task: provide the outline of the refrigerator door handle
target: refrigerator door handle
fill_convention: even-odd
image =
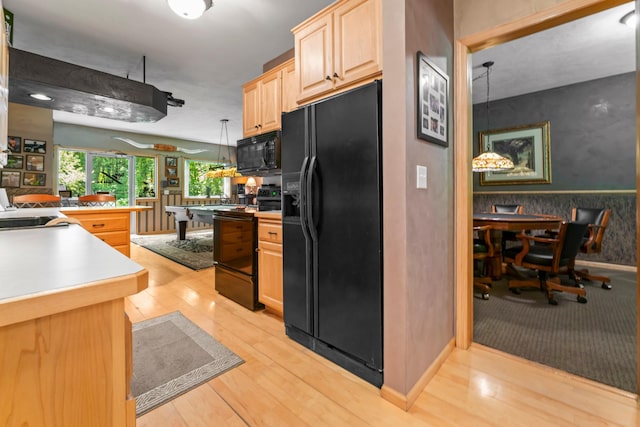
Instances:
[[[315,224],[316,219],[314,218],[313,211],[314,207],[313,190],[314,179],[315,171],[317,167],[317,156],[312,156],[308,172],[307,188],[306,195],[307,198],[306,205],[308,207],[307,218],[307,225],[311,236],[314,241],[317,241],[317,230]]]
[[[306,207],[307,200],[308,196],[306,187],[307,183],[307,172],[309,164],[309,158],[307,155],[304,159],[300,172],[300,180],[299,184],[300,192],[300,216],[303,234],[304,234],[305,240],[309,241],[311,236],[310,236],[308,219]]]

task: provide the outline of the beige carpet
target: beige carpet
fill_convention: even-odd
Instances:
[[[216,340],[177,311],[172,313],[133,324],[133,365],[132,392],[136,398],[136,415],[139,416],[169,401],[174,398],[244,362],[241,358]]]

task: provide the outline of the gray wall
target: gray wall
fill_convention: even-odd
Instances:
[[[479,177],[474,175],[474,191],[506,191],[599,190],[635,190],[635,72],[610,77],[490,102],[489,112],[491,129],[502,129],[546,121],[550,121],[550,139],[552,184],[503,186],[479,186]],[[479,151],[478,132],[487,128],[486,107],[483,103],[473,106],[474,138],[474,157]]]

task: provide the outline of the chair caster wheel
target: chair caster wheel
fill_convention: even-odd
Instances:
[[[482,294],[482,299],[484,300],[488,300],[489,298],[489,293],[485,293],[487,292],[483,293]]]
[[[583,304],[587,303],[587,299],[585,297],[578,295],[577,297],[577,301],[582,304]]]
[[[603,289],[607,290],[611,290],[612,288],[611,284],[603,282],[601,286]]]
[[[519,289],[515,288],[510,288],[509,290],[513,293],[517,295],[520,295],[521,293]]]
[[[554,299],[548,299],[548,303],[551,305],[557,306],[558,304],[558,302]]]

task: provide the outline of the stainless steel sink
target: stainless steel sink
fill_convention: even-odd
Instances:
[[[4,218],[0,218],[0,230],[9,229],[26,228],[43,227],[50,221],[58,217],[56,216],[32,216],[30,217],[22,217]],[[68,225],[63,223],[62,225]]]

